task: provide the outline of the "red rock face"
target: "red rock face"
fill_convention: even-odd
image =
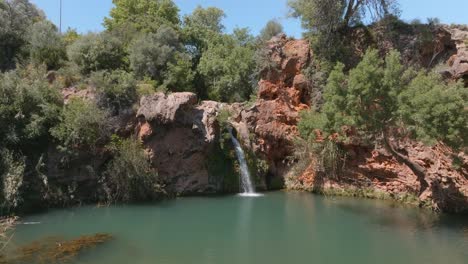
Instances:
[[[459,79],[463,79],[468,87],[468,29],[463,30],[455,28],[452,29],[447,29],[450,33],[451,39],[456,45],[457,52],[449,58],[448,63],[449,68],[450,67],[448,71],[450,76],[454,79],[458,80]]]
[[[253,107],[246,109],[234,109],[236,122],[235,127],[248,127],[250,133],[254,134],[254,139],[251,148],[268,162],[271,176],[283,178],[289,167],[288,157],[293,154],[293,140],[298,135],[297,126],[300,111],[309,108],[309,102],[305,100],[310,84],[301,73],[311,60],[311,51],[308,42],[304,40],[289,40],[284,36],[273,38],[268,44],[268,54],[275,67],[263,70],[261,74],[262,79],[259,83],[258,99]],[[249,136],[241,135],[241,139]]]
[[[216,117],[220,110],[221,104],[216,102],[208,101],[197,104],[197,96],[192,93],[174,93],[167,95],[159,93],[141,98],[140,107],[137,114],[139,124],[135,127],[137,134],[149,154],[153,165],[157,170],[160,177],[167,183],[170,190],[181,195],[219,192],[220,188],[218,183],[213,181],[206,165],[209,158],[214,154],[213,150],[215,146],[219,130]]]
[[[323,189],[332,188],[336,190],[353,188],[374,190],[387,196],[397,198],[409,194],[419,198],[424,204],[436,210],[455,213],[468,211],[468,156],[461,153],[455,153],[449,148],[440,144],[430,147],[411,140],[407,139],[399,141],[392,140],[400,151],[406,153],[408,158],[423,167],[426,171],[425,181],[430,185],[423,193],[419,194],[420,184],[416,175],[404,164],[399,162],[384,149],[373,149],[355,145],[344,146],[347,150],[346,169],[337,178],[319,177],[315,171],[314,162],[298,177],[298,181],[292,184],[300,184],[294,188],[313,190],[318,188]],[[458,155],[464,165],[456,169],[452,164],[453,156]]]

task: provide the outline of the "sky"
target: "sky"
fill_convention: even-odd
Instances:
[[[188,14],[199,5],[203,7],[214,6],[223,9],[227,16],[223,22],[228,32],[231,32],[234,27],[249,27],[252,34],[258,34],[267,22],[272,19],[276,19],[283,24],[286,33],[290,36],[300,38],[303,31],[299,20],[287,17],[288,11],[287,0],[174,0],[180,9],[182,15]],[[402,11],[402,19],[409,21],[416,19],[424,21],[429,17],[438,17],[443,23],[468,24],[468,15],[466,15],[468,8],[468,0],[399,0]],[[112,6],[112,0],[62,0],[63,5],[62,16],[62,27],[65,31],[68,27],[77,29],[81,33],[85,33],[91,31],[99,31],[103,30],[102,21],[109,13]],[[60,0],[30,0],[44,11],[47,17],[58,26],[60,14],[59,7]]]

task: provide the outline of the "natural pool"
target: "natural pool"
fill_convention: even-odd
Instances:
[[[286,263],[351,264],[394,264],[399,263],[424,264],[437,263],[468,264],[468,218],[433,214],[419,209],[399,207],[386,202],[343,198],[330,198],[304,193],[272,192],[260,197],[227,196],[223,197],[183,198],[154,205],[136,206],[121,206],[104,208],[86,207],[54,211],[21,219],[32,224],[19,225],[10,246],[24,245],[32,241],[52,236],[62,236],[71,238],[97,233],[110,233],[114,239],[83,252],[73,263],[102,264],[198,264],[228,264],[235,263],[282,264]]]

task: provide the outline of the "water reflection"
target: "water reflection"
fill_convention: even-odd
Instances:
[[[435,263],[466,264],[468,257],[468,218],[436,214],[415,208],[396,207],[386,202],[350,199],[331,199],[306,193],[274,192],[258,198],[244,197],[184,198],[177,201],[151,206],[133,206],[102,208],[81,208],[71,211],[65,210],[28,218],[24,221],[41,221],[41,225],[19,225],[15,239],[18,243],[56,234],[74,237],[78,235],[100,232],[115,233],[115,241],[82,259],[82,263],[97,264],[156,263],[170,264],[177,263],[216,263],[231,264],[244,263],[273,264],[296,263],[341,263],[354,264]]]

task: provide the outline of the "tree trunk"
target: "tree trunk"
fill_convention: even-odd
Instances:
[[[358,12],[359,8],[363,3],[363,0],[349,0],[348,6],[347,6],[345,15],[344,16],[344,24],[345,28],[349,28],[349,24],[353,16]]]
[[[344,18],[344,20],[343,24],[345,28],[349,27],[349,22],[353,14],[354,4],[355,0],[349,0],[349,1]]]
[[[384,129],[383,134],[384,143],[385,147],[397,160],[398,161],[408,166],[417,177],[418,181],[419,181],[421,186],[420,185],[419,197],[429,186],[429,185],[425,178],[426,176],[426,171],[423,167],[416,163],[412,161],[406,156],[398,152],[393,146],[388,137],[386,129]]]

